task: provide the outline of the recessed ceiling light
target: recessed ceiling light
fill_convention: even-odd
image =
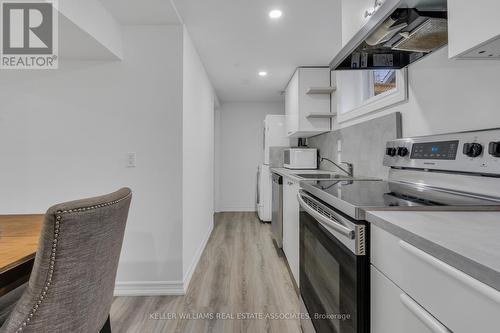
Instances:
[[[277,9],[273,10],[269,12],[269,17],[273,19],[277,19],[281,17],[282,15],[282,11]]]
[[[269,74],[265,71],[260,71],[258,74],[259,76],[264,77],[268,75]]]

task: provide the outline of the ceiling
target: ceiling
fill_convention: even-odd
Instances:
[[[296,67],[303,66],[328,65],[339,49],[341,42],[341,13],[340,0],[182,0],[174,0],[178,10],[198,51],[220,99],[224,101],[257,101],[280,100],[280,94]],[[277,20],[270,20],[268,12],[277,7],[283,11],[283,16]],[[260,70],[268,71],[268,76],[264,78],[257,76]]]
[[[170,0],[100,0],[104,7],[116,18],[119,23],[129,25],[136,25],[177,24],[181,23],[175,9]]]
[[[60,59],[67,59],[79,60],[83,59],[88,60],[116,60],[120,59],[117,55],[110,51],[107,47],[103,46],[100,42],[86,31],[81,28],[75,23],[62,14],[60,13],[58,17],[59,31],[59,39],[58,50]]]
[[[341,42],[341,0],[172,0],[101,0],[105,7],[123,24],[179,24],[178,12],[192,39],[221,101],[274,101],[283,99],[280,94],[296,67],[327,65],[339,49]],[[284,15],[278,20],[269,19],[268,12],[273,9],[281,9]],[[258,77],[258,71],[268,71],[268,77]]]

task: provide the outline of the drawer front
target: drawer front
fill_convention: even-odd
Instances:
[[[429,313],[413,300],[373,266],[371,266],[371,333],[388,333],[395,332],[414,333],[434,333],[438,332],[447,333],[451,332]]]
[[[371,230],[371,246],[372,264],[429,312],[436,316],[442,323],[455,333],[486,332],[495,332],[499,330],[500,324],[500,292],[476,280],[460,271],[377,227],[372,225]]]

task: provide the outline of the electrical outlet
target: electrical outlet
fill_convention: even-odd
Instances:
[[[130,152],[126,154],[126,167],[129,168],[135,168],[136,166],[136,153],[134,152]]]

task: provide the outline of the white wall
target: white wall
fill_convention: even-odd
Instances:
[[[124,60],[119,62],[96,62],[66,61],[56,71],[5,71],[0,78],[0,153],[2,160],[0,167],[0,214],[41,213],[55,203],[110,192],[122,186],[130,186],[134,192],[117,278],[117,293],[130,295],[182,293],[186,288],[213,226],[214,198],[214,91],[190,38],[182,26],[123,26]],[[137,152],[137,168],[126,168],[126,152]]]
[[[135,285],[145,282],[180,281],[182,287],[183,272],[182,261],[182,194],[182,143],[182,26],[133,26],[123,28],[124,61],[115,62],[62,62],[59,71],[1,71],[0,80],[0,214],[42,213],[51,205],[62,201],[110,192],[122,186],[130,186],[134,192],[118,274],[118,282]],[[125,168],[125,156],[127,152],[137,152],[137,168]]]
[[[266,114],[284,114],[284,103],[226,103],[222,105],[220,124],[221,131],[220,142],[220,198],[218,211],[255,211],[256,185],[257,169],[258,165],[263,163],[263,122]]]
[[[215,105],[214,92],[212,86],[195,48],[185,28],[184,31],[183,54],[183,141],[183,191],[182,195],[183,219],[183,264],[184,286],[186,290],[190,279],[207,241],[213,227],[214,197],[215,190],[214,185],[214,109]]]
[[[434,134],[458,131],[500,127],[500,113],[497,108],[500,103],[500,61],[486,61],[454,60],[448,59],[448,48],[445,47],[408,67],[409,91],[409,97],[408,102],[394,106],[382,111],[342,124],[342,128],[385,114],[398,111],[402,113],[403,129],[403,136],[413,136]],[[366,0],[343,0],[343,41],[345,42],[359,24],[357,18],[366,8]]]
[[[102,4],[100,0],[88,0],[84,1],[76,0],[64,0],[59,2],[58,11],[77,26],[97,42],[105,48],[118,59],[123,59],[123,49],[121,31],[121,27],[115,19]],[[64,50],[71,53],[73,59],[78,59],[78,55],[71,52],[68,48],[68,43],[75,49],[81,49],[80,45],[76,44],[77,42],[70,39],[64,39],[60,38],[60,43]],[[62,38],[67,32],[63,30],[61,33]],[[66,24],[65,28],[69,28]]]

